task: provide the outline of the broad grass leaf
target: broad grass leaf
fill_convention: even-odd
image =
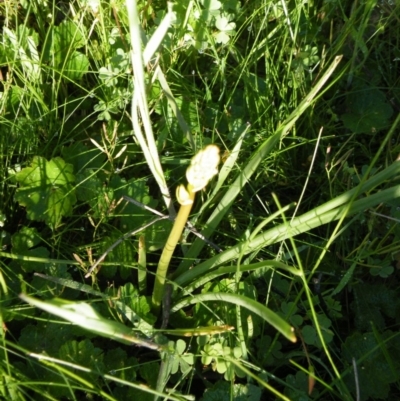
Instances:
[[[89,304],[82,302],[70,302],[56,298],[46,302],[37,299],[21,293],[19,297],[24,301],[51,314],[53,314],[71,322],[76,325],[79,326],[92,333],[127,344],[135,344],[155,350],[162,350],[163,347],[135,336],[130,328],[118,322],[106,318],[102,316]]]

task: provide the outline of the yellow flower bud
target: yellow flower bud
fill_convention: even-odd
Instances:
[[[177,199],[180,205],[189,205],[193,203],[193,198],[192,200],[189,193],[183,184],[182,184],[177,187],[176,194]]]
[[[186,176],[191,190],[195,192],[202,190],[208,183],[211,178],[219,172],[217,168],[220,160],[219,152],[219,148],[215,145],[209,145],[200,151],[192,158],[191,163],[186,172]]]

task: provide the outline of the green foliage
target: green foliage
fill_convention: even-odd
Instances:
[[[235,33],[236,23],[232,21],[238,18],[241,5],[239,1],[235,0],[221,2],[217,0],[202,0],[189,6],[189,3],[182,2],[174,8],[177,15],[177,39],[184,42],[185,46],[192,46],[201,53],[214,46],[214,42],[223,45],[227,45]]]
[[[95,348],[91,341],[87,339],[80,342],[74,341],[69,341],[60,346],[59,355],[60,359],[67,361],[72,362],[78,365],[84,364],[87,368],[88,367],[95,372],[97,371],[100,372],[104,371],[103,357],[102,350],[98,348]],[[87,379],[93,380],[93,377],[87,377]],[[83,372],[82,374],[86,376]]]
[[[288,388],[285,392],[285,395],[287,395],[291,401],[308,401],[312,399],[307,396],[308,378],[306,374],[302,371],[298,371],[295,375],[289,374],[286,378],[286,383],[288,384]]]
[[[228,346],[224,346],[224,343],[220,342],[212,344],[206,344],[201,352],[202,357],[201,362],[205,365],[211,365],[212,369],[217,372],[224,375],[224,379],[228,381],[232,380],[236,377],[245,377],[245,374],[235,365],[231,363],[226,359],[230,357],[236,360],[242,358],[242,352],[240,348],[236,347],[232,349]]]
[[[374,332],[368,332],[361,333],[358,332],[348,337],[342,347],[342,356],[350,366],[353,360],[358,361],[357,373],[360,393],[360,400],[364,401],[371,398],[384,399],[388,399],[390,388],[390,384],[398,381],[400,377],[399,354],[399,336],[394,334],[390,331],[385,331],[378,336]],[[354,371],[346,376],[346,382],[354,394],[356,393]]]
[[[387,100],[385,94],[380,90],[378,88],[365,85],[358,85],[346,98],[347,112],[341,116],[345,127],[356,133],[365,133],[373,134],[385,128],[389,125],[390,119],[393,114],[393,108]]]
[[[15,177],[20,186],[15,194],[15,198],[21,205],[26,207],[28,218],[32,220],[43,221],[54,230],[61,224],[62,217],[71,215],[73,206],[76,202],[75,191],[73,185],[75,181],[72,165],[66,163],[59,157],[53,159],[48,162],[45,158],[35,156],[30,167],[23,168]]]
[[[171,359],[171,374],[175,374],[180,371],[184,375],[191,371],[192,367],[194,364],[196,359],[194,355],[191,353],[184,352],[186,348],[186,343],[180,339],[175,344],[175,353],[173,357],[169,356]]]
[[[27,256],[40,257],[45,258],[49,257],[49,252],[47,248],[43,246],[37,246],[42,242],[39,234],[35,228],[22,227],[20,231],[14,234],[11,238],[12,249],[13,253]],[[38,263],[21,260],[18,264],[20,265],[25,272],[32,272],[36,271],[40,272],[44,270],[46,266],[42,263]]]
[[[2,29],[0,52],[0,337],[0,398],[9,400],[42,399],[160,399],[243,400],[256,401],[264,399],[319,400],[396,399],[400,381],[399,298],[397,271],[400,265],[399,163],[394,163],[400,150],[397,112],[400,101],[398,86],[399,53],[398,6],[392,2],[317,2],[217,1],[178,1],[169,12],[164,2],[138,2],[138,24],[130,20],[125,1],[78,0],[67,2],[41,1],[0,2]],[[125,195],[162,213],[174,216],[167,199],[175,200],[175,187],[184,181],[186,167],[195,151],[213,142],[221,148],[220,174],[198,196],[189,220],[212,244],[186,230],[171,262],[171,297],[165,296],[165,312],[161,317],[151,314],[149,289],[172,222],[165,219],[148,226],[156,217],[150,210],[126,201]],[[87,281],[84,277],[96,261],[100,261]]]
[[[212,388],[206,390],[203,397],[202,396],[201,401],[218,401],[216,400],[225,401],[231,400],[238,401],[259,401],[261,398],[261,392],[260,388],[252,384],[245,384],[247,385],[239,384],[231,384],[224,382],[220,381],[215,383]]]
[[[121,313],[133,324],[135,328],[142,332],[146,334],[150,334],[152,329],[152,325],[156,322],[156,317],[151,314],[149,300],[144,296],[140,296],[137,289],[130,283],[125,284],[127,285],[120,287]]]
[[[46,47],[44,50],[44,61],[53,62],[53,67],[62,72],[63,77],[73,81],[80,80],[88,70],[89,65],[89,61],[86,55],[78,50],[86,45],[87,31],[86,27],[82,24],[77,24],[77,21],[65,20],[59,25],[54,27],[49,33],[49,39],[46,43]]]
[[[362,285],[358,285],[353,288],[354,294],[354,300],[351,306],[354,312],[355,318],[355,324],[359,331],[368,331],[372,324],[379,329],[384,329],[387,325],[386,319],[391,319],[398,318],[400,310],[400,302],[396,291],[387,289],[385,285],[381,284],[372,285],[366,283]]]

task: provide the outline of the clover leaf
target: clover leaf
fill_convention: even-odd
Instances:
[[[205,0],[201,0],[200,2],[206,11],[206,12],[211,14],[212,15],[217,15],[221,12],[218,11],[221,9],[222,4],[220,1],[216,0],[211,0],[207,1]]]
[[[225,44],[229,42],[230,36],[234,31],[236,25],[234,22],[230,22],[230,20],[225,16],[221,16],[221,15],[216,18],[215,27],[220,31],[216,34],[215,38],[217,43],[220,43]]]
[[[73,186],[75,179],[73,172],[73,166],[64,162],[64,160],[58,157],[48,161],[44,158],[35,156],[32,162],[31,166],[25,168],[16,174],[16,179],[20,186],[15,195],[15,199],[21,205],[26,207],[27,215],[30,220],[43,221],[54,230],[60,225],[62,217],[71,215],[73,206],[76,202],[75,190]]]

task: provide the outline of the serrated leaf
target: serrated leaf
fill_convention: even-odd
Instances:
[[[118,199],[125,195],[143,204],[154,208],[157,206],[157,202],[149,194],[149,188],[144,180],[138,180],[134,178],[127,180],[118,176],[114,176],[110,183],[114,188],[118,188],[116,191],[116,198]],[[150,212],[130,202],[125,203],[119,207],[123,209],[123,214],[120,219],[121,223],[121,229],[127,231],[138,228],[150,219],[154,218],[154,215]],[[149,241],[147,237],[145,241]]]
[[[21,334],[19,338],[19,345],[24,347],[33,352],[40,353],[46,352],[51,355],[55,355],[63,344],[73,336],[73,326],[64,324],[64,322],[57,322],[41,321],[34,325],[30,324],[26,326],[21,330]]]
[[[45,271],[47,265],[41,262],[25,261],[20,261],[20,263],[24,271],[29,272],[41,272]],[[47,248],[43,247],[38,247],[36,248],[30,249],[27,253],[26,251],[26,256],[41,258],[45,259],[49,257],[49,252]]]
[[[135,358],[132,357],[128,358],[127,353],[123,349],[119,348],[108,350],[104,358],[104,362],[106,371],[110,374],[115,376],[123,380],[126,380],[133,383],[136,379],[136,372],[139,366],[139,361]]]
[[[54,50],[57,50],[67,52],[71,49],[77,49],[83,47],[86,43],[86,34],[84,31],[86,27],[82,24],[78,26],[77,23],[71,20],[64,20],[60,25],[55,27],[55,35],[57,39],[59,48]]]
[[[90,169],[93,174],[98,170],[102,168],[106,160],[105,154],[98,149],[93,146],[88,146],[80,141],[73,143],[71,146],[62,148],[62,154],[66,162],[72,164],[74,168],[75,174],[83,173],[85,169]]]
[[[77,184],[76,195],[79,201],[89,202],[92,209],[97,204],[97,200],[99,193],[100,188],[102,188],[102,184],[101,180],[97,176],[95,170],[90,169],[86,169],[82,172],[76,175]],[[98,210],[95,214],[97,218]]]
[[[48,162],[45,158],[35,156],[30,167],[25,168],[15,175],[16,179],[20,186],[15,194],[15,198],[21,205],[26,207],[27,211],[27,215],[30,220],[43,221],[54,230],[60,225],[62,217],[71,215],[73,206],[76,202],[75,192],[73,185],[75,179],[72,165],[65,163],[64,160],[58,157],[53,159]]]
[[[44,50],[44,60],[51,62],[54,67],[58,68],[62,71],[65,67],[66,64],[76,49],[83,47],[86,43],[86,27],[82,24],[78,24],[70,19],[65,19],[60,25],[52,27],[48,36]]]
[[[160,368],[159,363],[155,362],[151,362],[149,363],[141,364],[139,370],[140,374],[147,383],[153,388],[157,387],[156,386],[159,370]]]
[[[38,245],[41,241],[41,240],[37,231],[36,228],[34,228],[23,226],[20,231],[12,235],[11,241],[14,253],[18,252],[22,252],[34,247]]]
[[[385,344],[379,343],[373,332],[363,333],[356,332],[347,338],[342,347],[342,358],[352,365],[353,358],[357,361],[361,359],[358,363],[357,377],[358,389],[355,388],[356,379],[355,381],[353,370],[345,378],[346,384],[355,395],[357,389],[360,393],[360,400],[365,401],[371,399],[388,399],[390,389],[389,384],[399,380],[399,371],[394,369],[389,363],[382,350],[389,346],[390,342]],[[390,347],[390,352],[392,357],[392,361],[397,361],[399,357],[398,351]],[[383,333],[381,338],[382,342],[386,337],[390,337],[394,334],[388,331]]]
[[[116,306],[123,314],[134,326],[138,330],[147,335],[150,335],[153,331],[153,325],[156,321],[156,317],[150,313],[150,304],[145,296],[140,296],[137,289],[133,285],[132,283],[128,283],[120,288],[120,301],[116,302]]]
[[[77,81],[81,80],[84,74],[88,72],[89,65],[89,61],[86,55],[78,51],[74,51],[69,57],[67,62],[66,62],[62,71],[63,76],[68,78],[73,81]]]
[[[393,113],[393,109],[389,103],[387,103],[385,95],[381,91],[376,88],[370,87],[361,87],[355,92],[348,95],[346,101],[347,109],[347,113],[341,116],[345,127],[356,133],[374,133],[386,127],[389,123],[389,119]]]
[[[87,339],[80,342],[73,340],[67,342],[61,346],[59,352],[59,356],[62,360],[71,361],[78,364],[91,368],[95,371],[99,371],[104,372],[103,359],[102,350],[94,347],[91,341]]]
[[[120,273],[123,278],[126,279],[129,277],[132,269],[124,266],[131,264],[130,263],[137,258],[137,252],[134,246],[131,241],[127,240],[121,242],[115,247],[107,255],[107,262],[116,262],[112,265],[105,266],[101,270],[101,274],[108,278],[113,278],[117,271],[118,265],[120,268]],[[121,233],[117,230],[114,230],[109,238],[108,236],[103,238],[102,251],[103,253],[108,248],[114,244],[121,237]]]

